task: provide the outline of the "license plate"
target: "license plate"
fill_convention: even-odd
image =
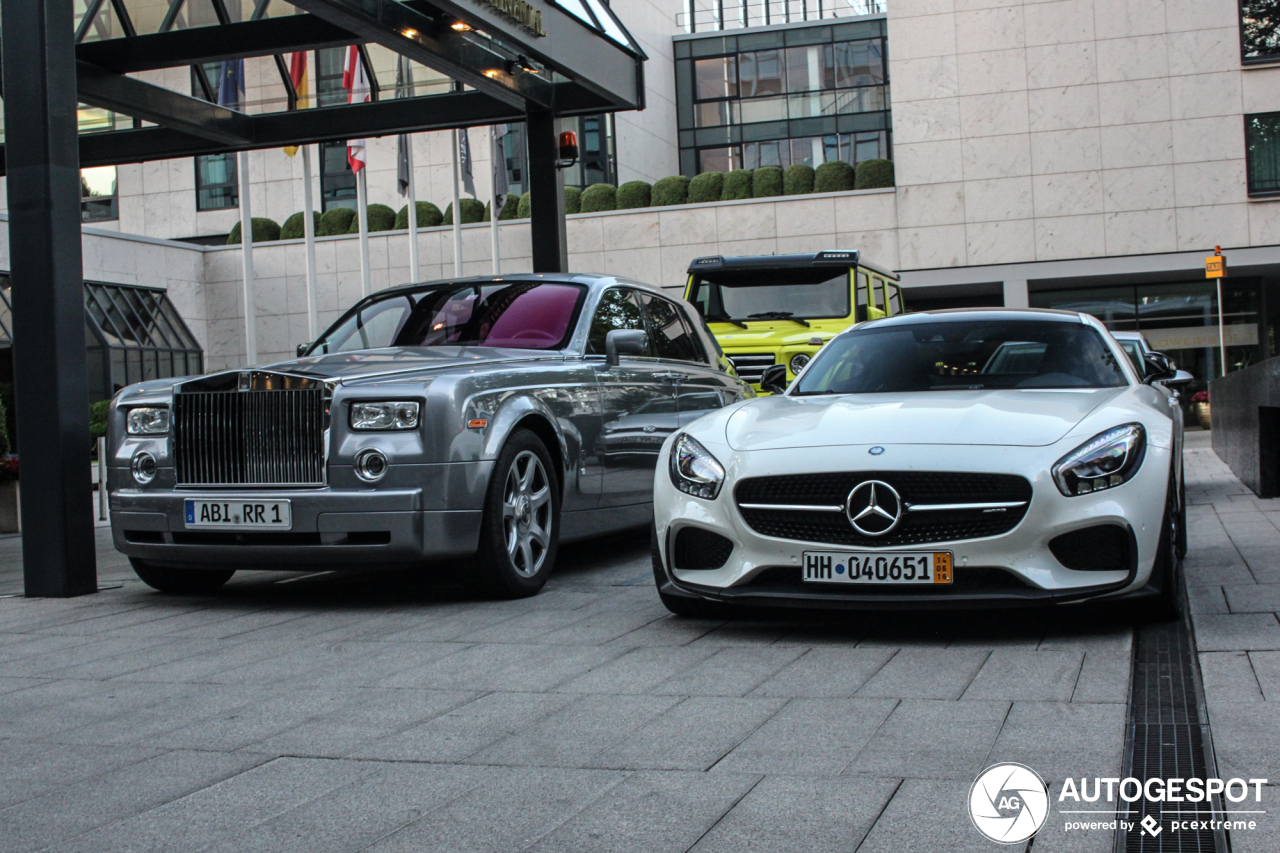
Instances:
[[[808,551],[803,553],[805,582],[874,584],[952,584],[952,552],[914,552],[866,553],[835,551]]]
[[[185,527],[190,528],[244,529],[268,529],[289,530],[291,526],[291,508],[289,500],[266,501],[186,499],[185,504]]]

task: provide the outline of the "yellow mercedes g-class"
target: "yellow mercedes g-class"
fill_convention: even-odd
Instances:
[[[690,265],[685,298],[701,313],[738,375],[758,389],[763,370],[774,364],[786,364],[788,382],[794,378],[826,341],[856,322],[904,313],[904,307],[899,276],[861,259],[858,250],[831,250],[808,254],[772,255],[731,257],[715,256],[696,258]]]

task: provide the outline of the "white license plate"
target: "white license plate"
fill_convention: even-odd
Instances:
[[[250,529],[270,529],[291,530],[291,508],[289,500],[264,501],[238,500],[212,500],[186,499],[184,508],[185,528]]]
[[[874,553],[835,551],[807,551],[803,553],[804,582],[875,584],[952,584],[952,552],[908,552]]]

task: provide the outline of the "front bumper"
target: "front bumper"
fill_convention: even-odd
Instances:
[[[1017,474],[1032,482],[1033,495],[1024,518],[1007,533],[991,537],[872,549],[763,536],[748,526],[732,498],[736,482],[747,477],[857,469],[868,456],[866,447],[830,448],[821,456],[765,450],[721,459],[730,474],[716,501],[708,501],[688,496],[673,487],[663,465],[655,482],[655,516],[665,593],[753,605],[846,608],[961,608],[1030,606],[1076,602],[1095,598],[1142,597],[1158,591],[1148,586],[1154,567],[1170,467],[1170,449],[1150,446],[1140,471],[1129,483],[1097,494],[1067,498],[1058,491],[1042,462],[1046,448],[910,447],[910,469],[929,471],[975,471]],[[805,550],[868,552],[879,554],[950,550],[954,561],[954,583],[947,585],[871,585],[803,582],[802,558]],[[1049,542],[1062,534],[1102,524],[1117,525],[1129,533],[1129,566],[1123,571],[1071,570],[1051,553]],[[727,537],[735,544],[727,561],[718,569],[685,570],[672,566],[673,539],[682,527],[699,527]],[[833,466],[835,456],[848,460],[846,467]]]
[[[110,492],[112,534],[116,549],[128,556],[161,563],[278,565],[293,568],[318,564],[382,565],[452,558],[473,554],[477,549],[483,512],[476,498],[476,484],[485,482],[492,462],[459,464],[474,471],[451,471],[446,479],[468,482],[450,509],[449,492],[429,482],[426,486],[406,487],[403,476],[387,488],[347,485],[314,489],[255,489],[197,490],[117,488]],[[187,529],[184,519],[185,500],[192,498],[238,501],[290,500],[292,523],[289,531]],[[112,477],[118,485],[124,476]],[[443,466],[410,466],[424,469]]]

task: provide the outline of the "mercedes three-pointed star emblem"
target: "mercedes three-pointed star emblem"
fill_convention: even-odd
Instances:
[[[903,507],[902,499],[894,488],[885,482],[876,480],[868,480],[857,485],[849,494],[846,505],[846,513],[849,521],[856,531],[868,537],[877,537],[885,535],[892,531],[900,521]]]

